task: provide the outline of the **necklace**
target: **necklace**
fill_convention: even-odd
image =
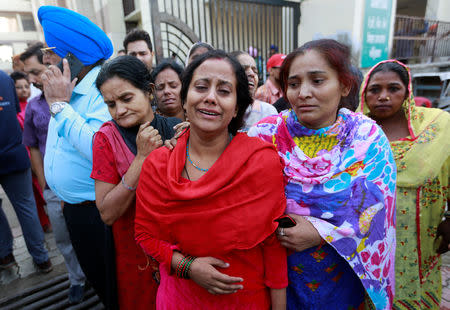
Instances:
[[[186,157],[192,166],[198,170],[203,172],[207,172],[209,169],[209,168],[207,169],[201,168],[194,164],[190,157],[189,152],[189,139],[186,146]],[[229,135],[229,139],[228,144],[230,143],[233,137],[231,133]],[[187,169],[186,172],[187,174]]]
[[[206,172],[210,169],[204,169],[199,167],[193,163],[190,157],[189,152],[189,140],[186,147],[186,156],[191,165],[195,168],[203,172]]]

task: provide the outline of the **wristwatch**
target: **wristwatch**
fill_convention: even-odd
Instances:
[[[50,105],[50,112],[53,117],[58,113],[62,111],[66,105],[68,103],[66,102],[55,102]]]

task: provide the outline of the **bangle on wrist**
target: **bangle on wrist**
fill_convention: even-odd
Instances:
[[[124,181],[124,176],[122,176],[121,182],[123,186],[127,189],[131,191],[135,191],[137,187],[138,186],[132,187],[126,184],[125,179]]]
[[[178,262],[176,269],[176,273],[177,277],[181,278],[181,270],[184,263],[187,257],[184,257],[183,259]]]
[[[445,211],[444,214],[444,216],[446,219],[450,219],[450,211]]]
[[[190,277],[189,275],[190,267],[195,259],[197,258],[195,257],[191,257],[189,261],[187,263],[184,274],[183,275],[185,279],[189,279]]]
[[[189,279],[189,273],[190,267],[193,262],[196,258],[197,257],[191,256],[186,256],[178,263],[176,269],[176,273],[177,277],[184,279]]]

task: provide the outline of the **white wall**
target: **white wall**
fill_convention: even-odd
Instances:
[[[10,0],[0,0],[0,12],[30,12],[31,10],[31,5],[30,1],[20,0],[8,1]]]
[[[448,0],[428,0],[427,3],[426,9],[425,18],[432,19],[434,19],[446,22],[450,22],[450,1]]]
[[[450,1],[448,0],[440,0],[439,2],[439,6],[437,12],[437,19],[441,21],[450,22]]]
[[[346,32],[351,38],[353,35],[355,2],[360,0],[306,0],[301,3],[301,19],[299,35],[299,45],[319,37],[341,35]]]
[[[88,1],[84,0],[74,0],[75,4],[73,9],[79,13],[87,17],[104,31],[112,41],[115,54],[118,50],[122,49],[122,45],[125,34],[125,28],[122,1],[120,0],[92,0]]]
[[[299,46],[311,40],[322,38],[332,38],[348,45],[352,45],[352,54],[356,61],[358,59],[361,47],[362,33],[362,24],[364,4],[364,0],[306,0],[301,2],[301,22],[299,28]]]
[[[114,48],[114,56],[118,50],[122,49],[123,41],[125,34],[125,23],[123,22],[124,18],[123,7],[121,0],[94,0],[94,9],[95,7],[97,21],[101,20],[101,27],[112,41]]]

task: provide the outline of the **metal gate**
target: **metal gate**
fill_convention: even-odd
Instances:
[[[171,0],[150,0],[150,4],[155,50],[157,59],[172,57],[173,52],[183,64],[191,45],[199,41],[207,42],[218,48],[231,52],[237,50],[249,51],[250,46],[258,52],[252,55],[264,63],[267,59],[270,45],[277,45],[280,53],[288,53],[297,47],[298,27],[300,20],[300,4],[295,2],[276,0]]]
[[[393,48],[392,53],[392,57],[405,61],[421,59],[422,61],[427,60],[435,61],[436,58],[442,57],[444,58],[450,56],[450,22],[403,15],[397,15],[395,24]]]

